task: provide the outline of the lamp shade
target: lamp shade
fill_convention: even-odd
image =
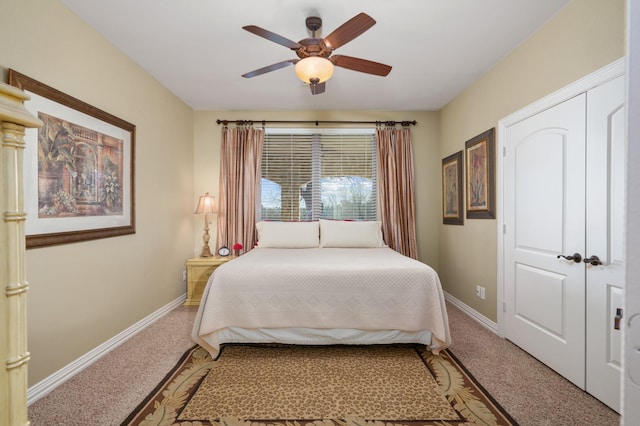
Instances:
[[[208,191],[204,196],[200,196],[198,205],[196,209],[195,214],[210,214],[217,213],[217,207],[215,203],[215,197],[209,195]]]
[[[317,56],[310,56],[297,62],[295,66],[295,71],[298,77],[305,83],[310,83],[312,79],[318,79],[317,83],[322,83],[328,80],[333,75],[334,69],[333,63],[329,60],[325,58]]]

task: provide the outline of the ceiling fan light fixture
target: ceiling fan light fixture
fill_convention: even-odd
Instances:
[[[295,72],[299,79],[306,83],[310,83],[312,79],[317,79],[316,83],[322,83],[330,79],[334,71],[334,65],[329,59],[317,56],[310,56],[300,60],[295,64]]]

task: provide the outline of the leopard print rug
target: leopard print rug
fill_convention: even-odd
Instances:
[[[516,425],[515,421],[479,386],[448,350],[435,357],[426,349],[406,345],[386,346],[299,346],[276,345],[269,346],[229,345],[224,348],[220,357],[214,362],[205,350],[199,347],[192,348],[175,369],[122,425],[175,425],[256,426],[261,425],[300,426],[310,424],[317,426],[357,426],[366,423],[371,426],[408,425]]]

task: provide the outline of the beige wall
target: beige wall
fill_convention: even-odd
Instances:
[[[420,260],[437,268],[438,262],[438,225],[440,221],[440,191],[439,187],[440,163],[438,141],[439,128],[438,121],[438,113],[406,111],[240,111],[201,111],[195,113],[194,147],[195,159],[194,170],[195,190],[197,194],[203,194],[207,191],[218,197],[219,172],[219,153],[221,141],[221,126],[216,124],[216,119],[237,120],[241,119],[258,120],[360,120],[364,121],[407,120],[415,120],[419,123],[411,128],[416,170],[415,174],[417,198],[416,212],[417,216],[418,250]],[[202,237],[203,217],[196,217],[194,224],[196,231],[194,238],[194,249],[199,251],[202,246]],[[210,245],[215,246],[216,227],[214,218],[210,233],[212,237]]]
[[[29,386],[40,381],[184,293],[182,274],[185,259],[192,256],[193,214],[193,111],[86,25],[58,1],[42,0],[2,0],[0,32],[0,77],[7,81],[7,68],[16,70],[136,125],[135,177],[136,234],[132,235],[27,251],[28,307],[28,344],[31,355],[29,366]]]
[[[464,148],[465,141],[490,128],[497,126],[498,120],[592,72],[624,56],[624,0],[574,0],[543,27],[491,70],[446,106],[441,112],[441,149],[440,154],[443,158]],[[496,220],[465,220],[465,226],[441,225],[439,231],[439,272],[446,291],[492,320],[497,321],[497,237]],[[475,296],[476,283],[486,287],[486,300],[481,300]]]

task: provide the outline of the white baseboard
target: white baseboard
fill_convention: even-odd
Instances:
[[[496,334],[498,334],[498,328],[497,323],[491,320],[485,316],[458,299],[446,292],[444,294],[445,299],[452,304],[469,316],[481,325]]]
[[[183,303],[186,298],[185,294],[157,310],[120,333],[92,350],[46,378],[27,389],[27,404],[30,405],[50,392],[58,386],[96,361],[143,329]]]

